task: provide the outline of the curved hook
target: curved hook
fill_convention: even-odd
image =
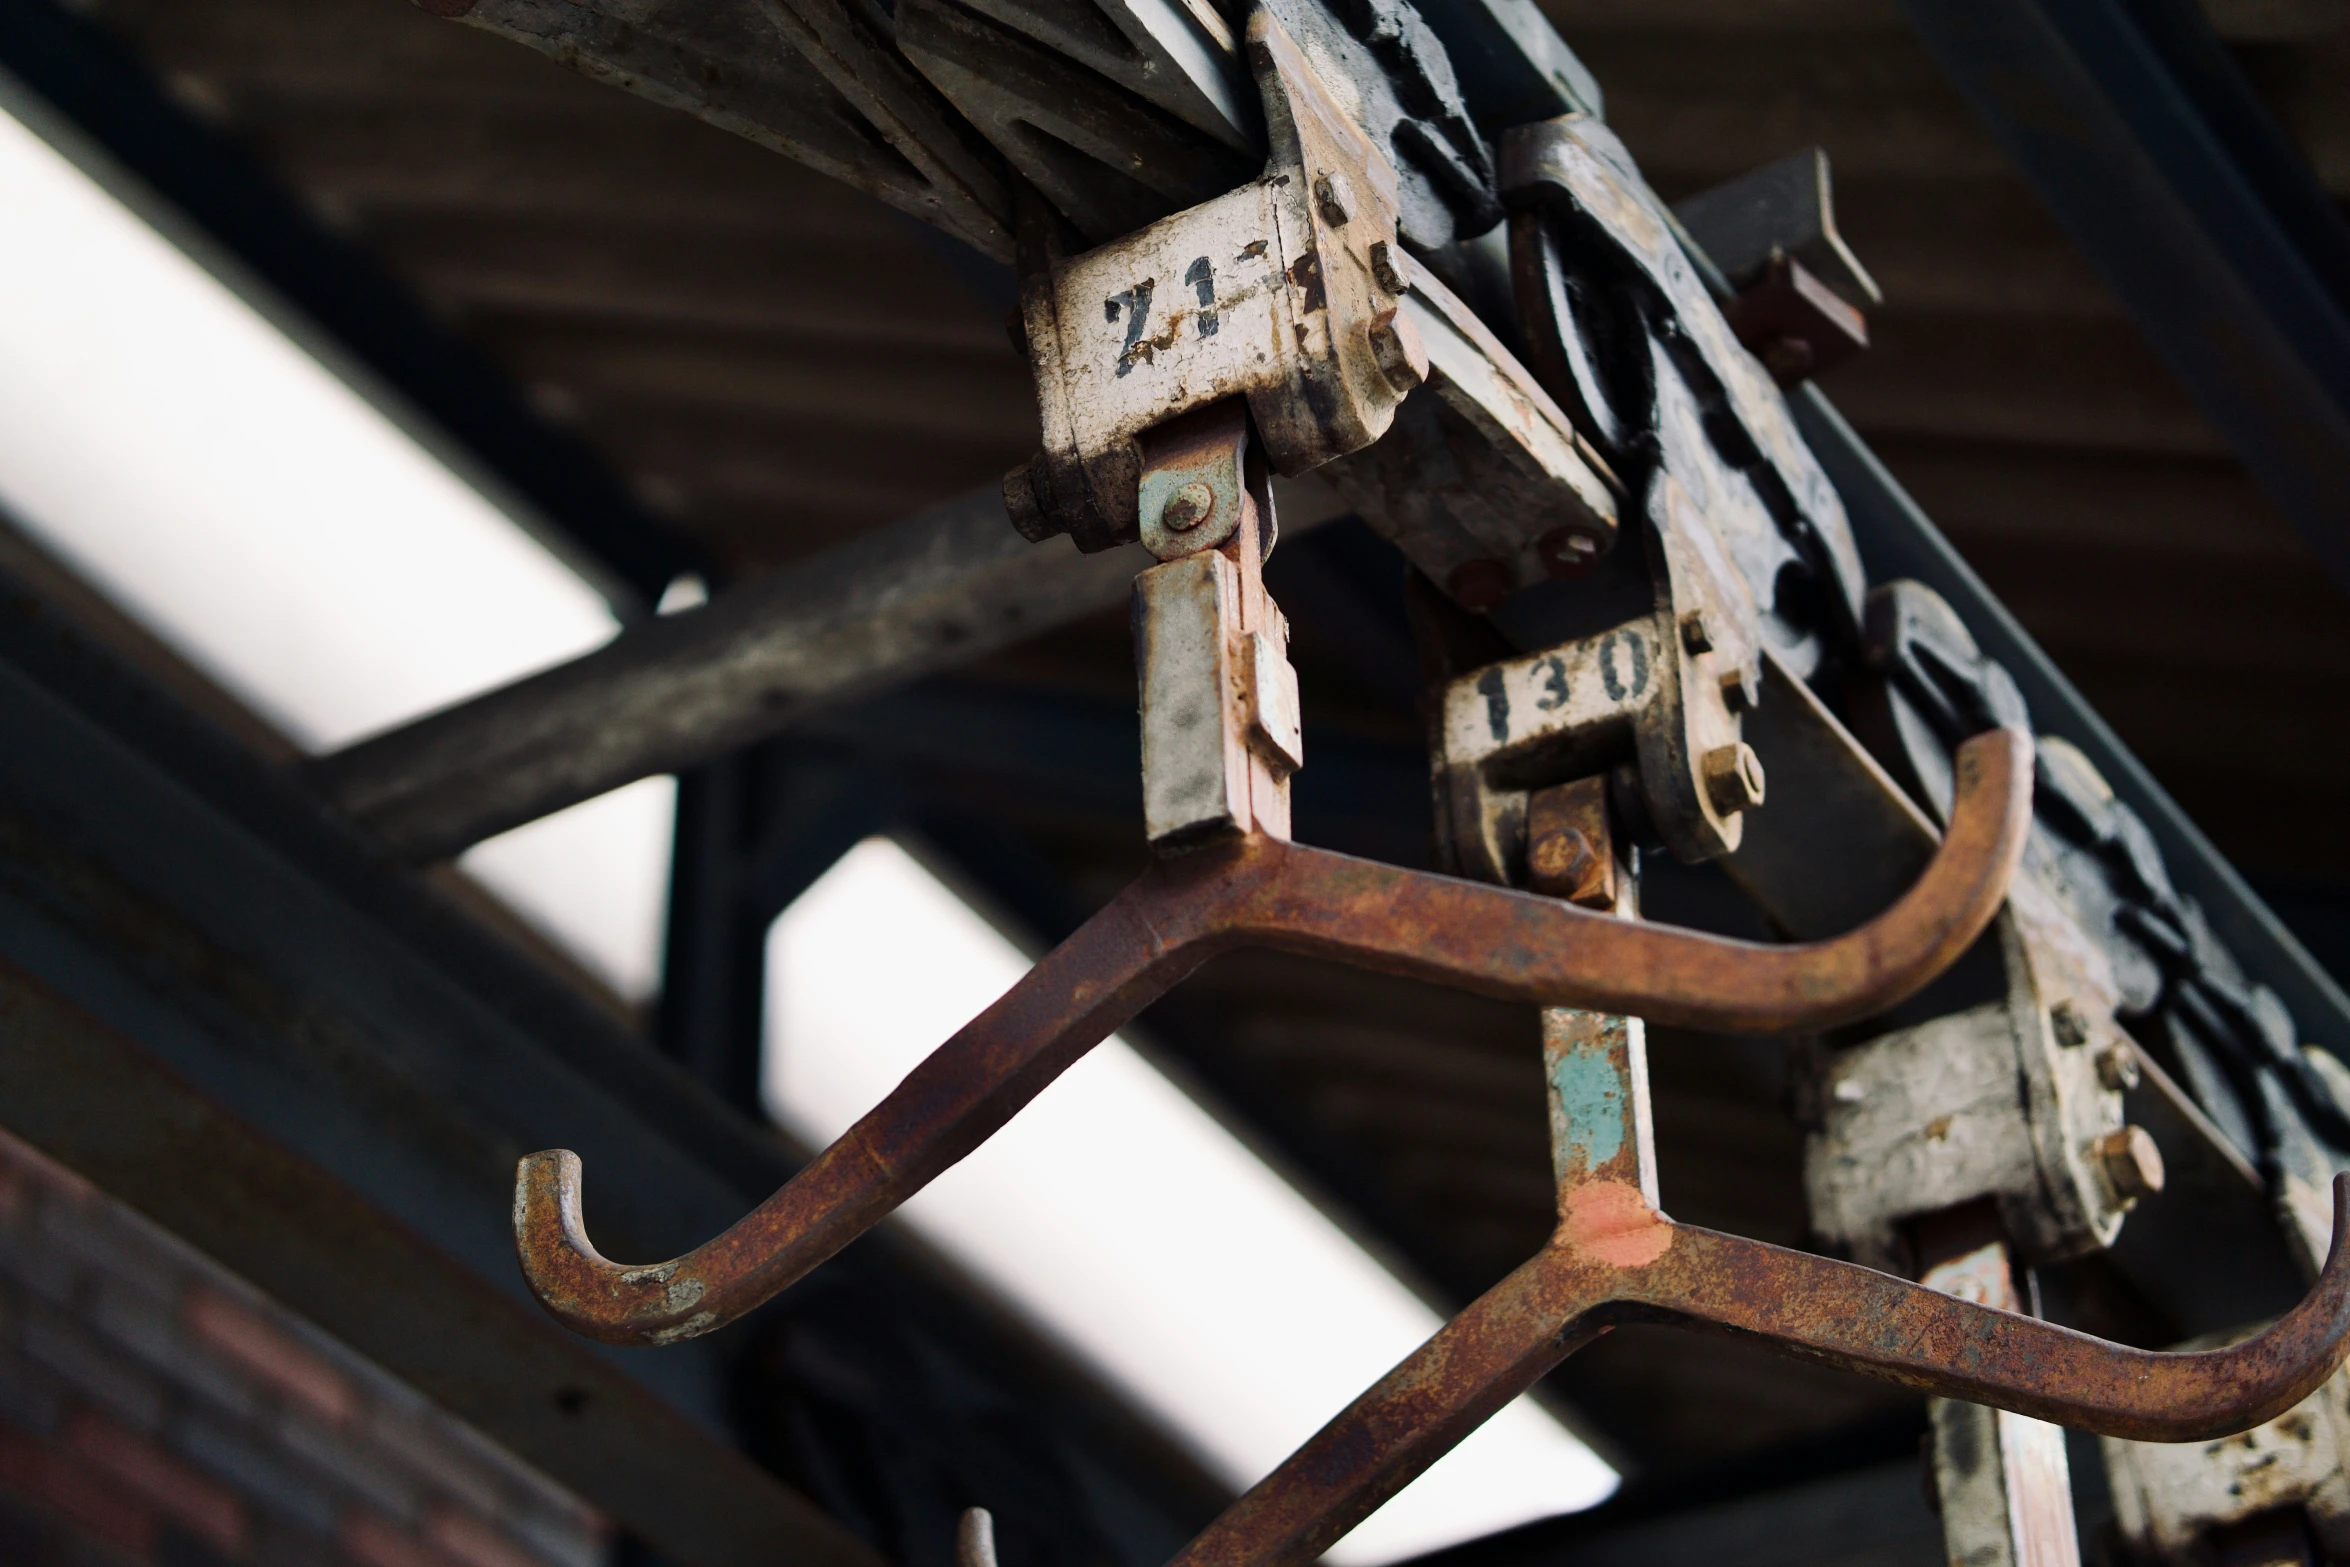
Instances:
[[[585,1236],[578,1158],[559,1150],[521,1160],[514,1211],[518,1250],[530,1287],[550,1312],[578,1332],[619,1344],[662,1344],[712,1330],[773,1297],[978,1146],[1093,1046],[1216,952],[1243,945],[1272,947],[1547,1005],[1570,1005],[1731,1032],[1820,1027],[1873,1014],[1917,991],[1957,958],[1997,912],[2030,825],[2032,742],[2021,730],[1996,730],[1966,741],[1956,756],[1958,786],[1947,837],[1917,884],[1880,917],[1832,941],[1772,947],[1617,918],[1546,898],[1352,858],[1259,836],[1157,864],[912,1072],[884,1101],[752,1213],[716,1239],[673,1261],[631,1268],[601,1258]]]
[[[1610,1324],[1655,1320],[1734,1334],[1775,1350],[1936,1394],[2004,1408],[2100,1434],[2155,1441],[2195,1441],[2243,1431],[2293,1407],[2333,1374],[2350,1351],[2350,1174],[2336,1177],[2334,1240],[2322,1275],[2301,1303],[2260,1335],[2224,1349],[2191,1353],[2144,1352],[1951,1296],[1866,1268],[1671,1222],[1626,1183],[1595,1181],[1565,1192],[1563,1220],[1551,1246],[1469,1307],[1234,1504],[1174,1560],[1172,1567],[1275,1567],[1314,1559],[1509,1401]]]

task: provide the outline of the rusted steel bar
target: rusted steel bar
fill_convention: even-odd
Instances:
[[[1123,601],[1145,556],[1138,550],[1082,556],[1064,544],[1043,552],[1019,537],[1006,521],[999,486],[991,486],[727,593],[703,608],[637,625],[596,651],[355,744],[312,763],[312,777],[326,797],[406,863],[443,860],[481,840],[646,776],[689,767],[782,731],[807,712],[991,650]]]
[[[1941,1293],[1885,1273],[1670,1221],[1624,1181],[1593,1181],[1565,1191],[1561,1224],[1550,1245],[1448,1324],[1229,1509],[1178,1557],[1172,1567],[1275,1567],[1312,1560],[1580,1345],[1617,1323],[1667,1322],[1745,1337],[1774,1350],[1929,1392],[1988,1404],[2085,1430],[2146,1440],[2196,1441],[2241,1431],[2292,1407],[2334,1372],[2350,1349],[2350,1258],[2344,1246],[2350,1175],[2336,1177],[2334,1242],[2321,1278],[2299,1306],[2260,1335],[2224,1350],[2178,1354],[2140,1351]]]
[[[1161,861],[909,1075],[880,1105],[752,1214],[692,1253],[654,1266],[625,1267],[602,1259],[584,1233],[580,1161],[567,1151],[541,1152],[521,1161],[516,1202],[517,1240],[526,1277],[547,1309],[575,1330],[619,1344],[669,1343],[719,1327],[786,1288],[979,1145],[1079,1057],[1210,956],[1237,946],[1273,947],[1543,1005],[1568,1005],[1729,1032],[1816,1028],[1871,1015],[1917,991],[1965,950],[1999,907],[2029,824],[2032,748],[2023,732],[1995,730],[1962,746],[1951,830],[1918,883],[1878,919],[1834,941],[1772,947],[1619,919],[1548,898],[1369,862],[1259,836]]]

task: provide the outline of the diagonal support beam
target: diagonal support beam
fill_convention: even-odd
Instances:
[[[2189,0],[1901,0],[1902,8],[1951,79],[2114,291],[2164,361],[2344,589],[2350,589],[2350,229]]]
[[[1031,546],[1008,523],[998,487],[991,484],[907,522],[870,534],[690,611],[633,627],[596,652],[358,744],[315,763],[314,776],[326,798],[408,863],[450,858],[473,843],[646,776],[689,768],[781,731],[821,706],[995,650],[1125,600],[1135,573],[1150,560],[1136,547],[1086,557],[1063,541]]]
[[[1137,545],[1084,556],[1062,539],[1032,546],[1008,522],[999,486],[990,484],[898,525],[872,533],[725,594],[706,607],[633,627],[598,651],[357,744],[314,763],[313,780],[327,799],[405,863],[445,860],[476,842],[647,776],[690,768],[784,731],[819,709],[980,656],[1127,601],[1135,574],[1152,561]],[[1340,514],[1335,498],[1321,484],[1280,485],[1284,526],[1292,534]]]

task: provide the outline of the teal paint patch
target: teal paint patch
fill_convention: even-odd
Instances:
[[[1624,1084],[1613,1062],[1605,1053],[1566,1054],[1556,1061],[1551,1076],[1556,1106],[1563,1120],[1569,1169],[1594,1170],[1618,1156],[1624,1144],[1626,1107]]]

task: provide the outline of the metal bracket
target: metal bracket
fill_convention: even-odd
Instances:
[[[1066,530],[1082,549],[1101,549],[1142,536],[1146,523],[1136,505],[1143,433],[1174,415],[1231,397],[1246,400],[1269,468],[1284,475],[1322,468],[1351,503],[1439,582],[1470,583],[1481,607],[1519,586],[1578,571],[1614,546],[1618,512],[1612,475],[1553,400],[1470,310],[1400,246],[1397,177],[1269,12],[1250,22],[1248,55],[1263,97],[1272,155],[1262,179],[1028,278],[1022,320],[1040,399],[1044,452],[1006,478],[1006,500],[1015,524],[1033,540]]]
[[[1530,792],[1567,779],[1623,767],[1651,828],[1685,862],[1720,858],[1740,847],[1745,812],[1764,804],[1763,765],[1741,736],[1742,715],[1759,700],[1762,649],[1753,606],[1740,576],[1721,556],[1710,531],[1666,475],[1661,526],[1649,530],[1654,612],[1541,653],[1501,662],[1453,680],[1442,692],[1437,796],[1448,844],[1462,873],[1507,884],[1523,880],[1509,868],[1521,862]]]

